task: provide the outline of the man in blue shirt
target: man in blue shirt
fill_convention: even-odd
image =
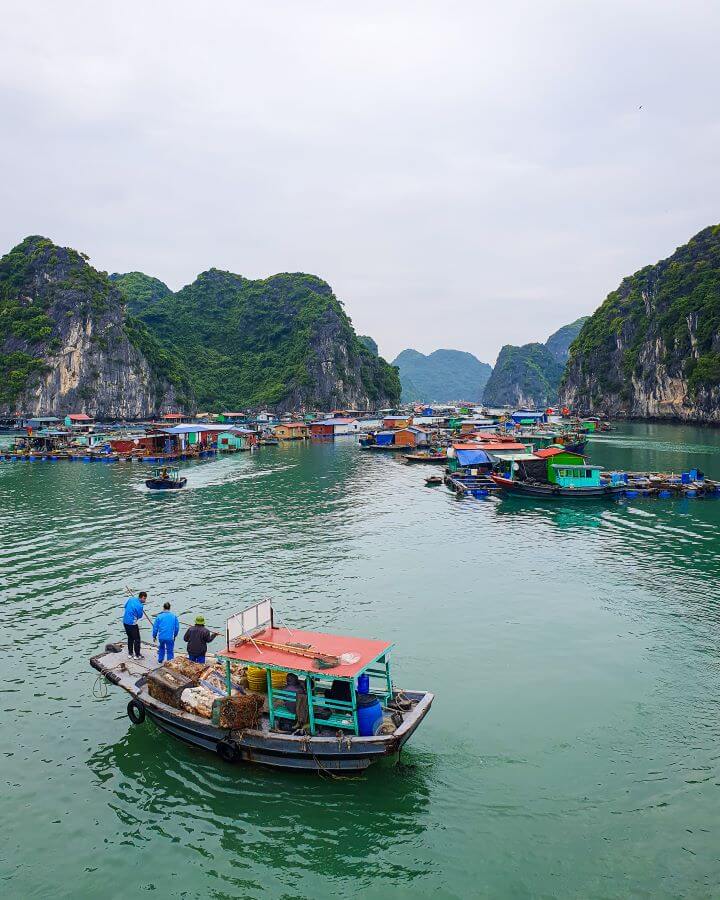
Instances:
[[[159,639],[158,658],[158,662],[162,664],[166,656],[168,661],[174,659],[174,643],[178,633],[180,625],[178,617],[174,613],[170,611],[170,602],[164,602],[163,611],[155,617],[152,630],[153,640]]]
[[[140,634],[138,622],[144,615],[144,605],[147,599],[147,592],[141,591],[137,597],[132,597],[127,600],[124,608],[123,623],[128,639],[128,654],[131,658],[140,659],[144,658],[140,652]]]

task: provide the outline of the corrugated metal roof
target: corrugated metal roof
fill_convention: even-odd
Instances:
[[[357,423],[357,419],[349,418],[330,418],[332,419],[327,419],[313,422],[312,425],[327,425],[348,424]]]

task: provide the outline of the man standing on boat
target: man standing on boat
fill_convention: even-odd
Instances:
[[[178,618],[174,613],[170,611],[170,602],[165,602],[163,606],[163,611],[156,616],[153,625],[152,635],[154,640],[159,640],[158,655],[158,662],[163,663],[166,657],[168,662],[174,658],[174,643],[179,631],[180,623]]]
[[[141,645],[140,640],[140,634],[138,622],[145,614],[144,609],[144,605],[147,599],[147,592],[141,591],[137,596],[131,597],[125,603],[123,619],[123,623],[128,639],[128,654],[131,658],[140,659],[144,658],[140,652]]]
[[[205,618],[201,615],[197,615],[195,621],[195,625],[188,628],[184,636],[184,640],[187,644],[188,657],[192,661],[200,663],[205,663],[208,643],[216,637],[218,633],[210,632],[205,626]]]

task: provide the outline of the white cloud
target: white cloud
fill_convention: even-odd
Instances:
[[[332,283],[361,332],[373,334],[389,358],[408,345],[427,352],[440,346],[470,350],[491,362],[503,343],[543,339],[557,327],[595,308],[624,275],[667,254],[701,228],[720,219],[716,172],[720,135],[714,71],[720,7],[706,3],[645,2],[367,3],[357,6],[333,3],[152,2],[27,3],[8,0],[3,5],[4,47],[0,59],[0,166],[0,246],[6,249],[31,232],[89,251],[99,269],[141,269],[177,287],[214,264],[252,277],[296,269],[317,273]]]

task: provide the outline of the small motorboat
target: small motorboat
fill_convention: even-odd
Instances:
[[[187,483],[187,478],[180,476],[178,467],[162,466],[153,468],[151,478],[146,479],[145,483],[147,488],[154,490],[177,490],[185,487]]]
[[[404,454],[404,459],[409,463],[421,463],[439,465],[447,464],[448,459],[447,454],[443,451],[439,451],[437,452],[424,452]]]
[[[430,475],[425,478],[425,482],[426,486],[435,486],[443,484],[443,477],[440,475]]]
[[[147,719],[170,736],[215,753],[226,763],[255,763],[277,768],[337,774],[361,772],[380,759],[396,756],[429,713],[435,695],[427,690],[398,690],[392,683],[390,665],[391,642],[304,631],[275,625],[271,601],[266,599],[226,620],[226,647],[205,664],[177,656],[172,662],[150,668],[129,657],[123,643],[110,643],[89,661],[96,671],[130,695],[127,712],[133,724],[139,725]]]

